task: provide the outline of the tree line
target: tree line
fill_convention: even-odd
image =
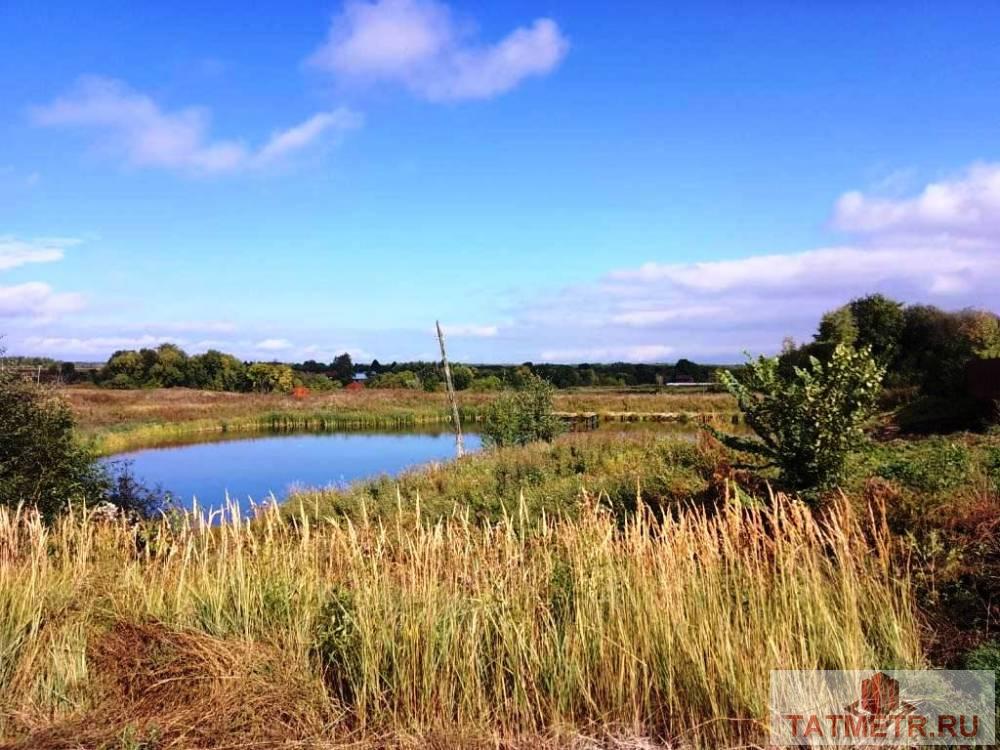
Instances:
[[[40,365],[47,381],[58,380],[67,384],[89,382],[106,387],[124,389],[184,387],[206,390],[242,392],[289,392],[300,385],[319,392],[339,388],[359,378],[365,379],[367,387],[438,391],[444,388],[444,376],[440,361],[418,361],[381,363],[376,359],[369,364],[355,363],[348,353],[340,354],[329,363],[313,360],[290,364],[278,362],[250,362],[216,349],[192,356],[173,343],[163,343],[156,347],[115,351],[103,366],[87,370],[75,368],[74,363],[45,358],[31,358],[30,375]],[[719,366],[698,364],[681,358],[676,364],[586,363],[573,365],[524,363],[517,365],[476,364],[456,364],[452,366],[452,379],[457,390],[488,391],[524,388],[532,377],[540,377],[557,388],[654,386],[677,382],[710,382]],[[7,364],[27,368],[27,358],[7,358]]]

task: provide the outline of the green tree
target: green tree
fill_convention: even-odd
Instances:
[[[851,343],[860,349],[868,346],[873,357],[880,363],[889,364],[897,353],[900,339],[905,323],[903,304],[880,294],[873,294],[865,297],[854,299],[848,305],[856,330],[856,337]]]
[[[348,353],[344,353],[335,357],[330,367],[330,377],[341,382],[342,385],[347,385],[353,381],[354,375],[354,368],[352,360]]]
[[[489,376],[476,377],[470,385],[470,390],[480,392],[491,392],[503,390],[503,381],[496,375],[487,375]]]
[[[242,361],[232,355],[212,349],[191,358],[188,365],[189,379],[188,385],[208,390],[223,391],[243,391],[249,387],[247,380],[246,367]]]
[[[790,377],[780,375],[778,358],[761,357],[750,361],[737,375],[724,370],[718,372],[719,379],[736,400],[747,424],[756,436],[752,438],[724,434],[713,428],[707,428],[727,446],[763,459],[755,468],[777,467],[784,483],[795,490],[829,489],[841,480],[849,453],[863,437],[862,424],[873,413],[886,366],[876,363],[867,347],[857,350],[843,343],[835,348],[827,364],[811,357],[807,368],[796,367]]]
[[[289,366],[278,363],[265,363],[259,362],[251,364],[247,371],[247,377],[252,389],[261,393],[278,392],[287,393],[291,391],[294,386],[294,373]]]
[[[170,343],[163,343],[155,351],[156,356],[155,361],[149,369],[148,378],[148,383],[161,387],[177,387],[189,385],[188,370],[188,355],[179,347]]]
[[[24,382],[8,373],[0,376],[0,505],[14,506],[23,503],[36,506],[47,519],[51,519],[73,501],[98,502],[104,495],[106,478],[88,453],[79,446],[74,439],[72,415],[66,403],[44,389]]]
[[[101,370],[99,377],[101,382],[105,382],[114,387],[127,388],[141,387],[145,380],[143,361],[138,352],[130,350],[115,351]]]
[[[1000,358],[1000,317],[993,313],[981,310],[967,310],[962,313],[963,320],[961,326],[963,336],[969,340],[973,353],[980,358]]]
[[[486,409],[483,425],[483,433],[486,444],[494,446],[522,445],[536,441],[550,441],[564,430],[564,424],[553,414],[552,397],[554,390],[552,384],[535,375],[527,375],[519,390],[505,392],[495,399]]]
[[[474,371],[469,366],[459,364],[451,367],[451,372],[453,384],[456,390],[464,390],[469,388],[475,377]]]

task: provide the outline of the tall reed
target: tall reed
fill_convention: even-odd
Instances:
[[[0,737],[67,721],[94,706],[101,675],[92,674],[88,647],[117,623],[156,623],[173,631],[202,633],[224,643],[258,645],[281,652],[285,664],[315,687],[330,709],[328,737],[440,736],[513,739],[570,733],[651,736],[707,748],[759,739],[759,720],[766,715],[769,669],[915,666],[921,659],[908,579],[893,563],[885,529],[877,515],[858,517],[844,501],[821,518],[794,501],[778,497],[770,506],[741,502],[737,494],[715,512],[691,508],[659,522],[641,513],[623,524],[585,497],[586,510],[574,518],[532,517],[517,507],[498,523],[476,523],[460,511],[437,523],[382,522],[366,515],[316,524],[303,515],[294,525],[270,509],[251,523],[234,514],[215,527],[190,519],[136,527],[77,514],[47,529],[33,513],[0,508]],[[123,731],[108,717],[109,731]]]

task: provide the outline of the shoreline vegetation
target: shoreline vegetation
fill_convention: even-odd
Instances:
[[[22,736],[21,748],[115,747],[218,747],[237,740],[258,747],[569,747],[613,743],[617,747],[720,747],[761,740],[769,668],[861,668],[871,663],[921,667],[920,629],[909,575],[894,562],[887,526],[879,517],[856,513],[843,501],[821,516],[784,496],[750,506],[736,489],[714,511],[692,508],[679,516],[638,513],[623,523],[585,489],[574,517],[534,513],[521,503],[488,523],[460,511],[446,518],[384,524],[374,512],[316,526],[303,514],[293,523],[272,509],[252,523],[233,518],[212,530],[163,520],[140,528],[71,513],[47,529],[33,512],[0,508],[5,630],[24,634],[4,656],[0,695],[0,736]]]
[[[48,525],[27,509],[0,508],[0,734],[13,749],[224,747],[251,742],[255,747],[450,748],[719,748],[763,743],[769,668],[962,667],[972,652],[989,661],[988,623],[995,614],[992,593],[999,557],[991,524],[1000,502],[1000,442],[995,434],[878,442],[852,460],[849,476],[820,509],[770,490],[765,478],[730,466],[731,455],[710,436],[686,443],[652,431],[568,433],[551,442],[496,449],[335,490],[305,491],[249,520],[231,512],[218,523],[175,515],[141,523],[77,508]]]
[[[182,444],[218,435],[261,432],[367,430],[391,430],[439,426],[450,430],[451,417],[443,394],[410,390],[388,389],[318,393],[301,398],[283,394],[244,394],[186,389],[117,390],[69,386],[58,390],[70,405],[77,420],[77,435],[96,455],[103,456],[157,446]],[[656,393],[593,389],[556,393],[553,400],[556,413],[571,420],[590,414],[602,422],[666,422],[683,423],[709,419],[731,422],[737,415],[734,399],[723,393]],[[478,423],[496,394],[459,392],[459,410],[463,423]]]

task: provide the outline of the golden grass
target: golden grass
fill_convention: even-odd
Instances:
[[[88,387],[72,387],[59,390],[72,408],[82,437],[101,455],[229,433],[269,430],[321,430],[388,429],[450,424],[450,412],[443,394],[409,390],[368,389],[358,392],[338,391],[311,394],[301,400],[285,394],[244,394],[184,389],[113,390]],[[557,392],[553,405],[559,412],[598,413],[608,420],[628,419],[628,415],[667,415],[680,420],[701,415],[729,415],[735,410],[731,397],[721,394],[636,393],[581,391]],[[495,395],[465,391],[458,394],[463,421],[474,421]]]
[[[24,747],[77,747],[60,742],[86,725],[86,747],[127,747],[121,737],[156,736],[154,747],[275,747],[274,726],[290,741],[450,747],[530,746],[612,735],[712,748],[759,740],[771,668],[851,668],[919,665],[918,634],[907,576],[892,564],[887,532],[879,515],[857,516],[844,501],[819,518],[800,504],[779,496],[767,508],[736,492],[714,513],[692,508],[658,523],[642,513],[623,525],[586,496],[585,510],[575,518],[530,517],[522,506],[497,523],[473,523],[461,510],[439,523],[380,523],[369,516],[314,525],[304,516],[294,525],[270,509],[251,524],[236,517],[218,526],[163,521],[142,527],[94,520],[79,512],[47,529],[34,513],[0,508],[0,738],[22,738]],[[204,722],[195,733],[191,700],[204,709]],[[267,684],[267,702],[249,698]]]

